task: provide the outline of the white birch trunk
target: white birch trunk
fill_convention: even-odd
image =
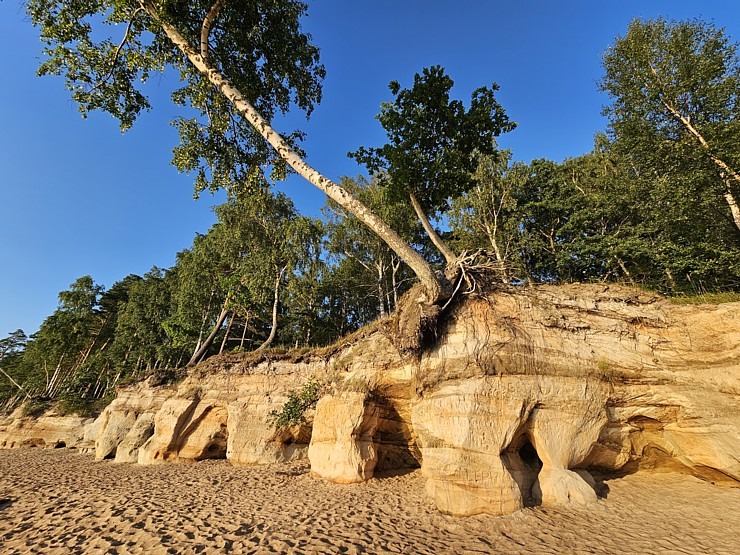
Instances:
[[[425,231],[435,246],[444,257],[449,268],[450,267],[455,265],[457,258],[453,251],[447,246],[430,223],[419,202],[413,193],[409,190],[409,197],[412,205]]]
[[[286,269],[284,266],[278,273],[275,281],[274,290],[274,295],[272,313],[272,326],[271,331],[267,339],[255,351],[262,351],[270,345],[276,336],[277,328],[277,321],[279,305],[279,291],[283,276]]]
[[[200,52],[193,48],[177,29],[169,23],[158,19],[156,7],[151,0],[142,0],[141,4],[150,16],[158,22],[169,39],[188,59],[193,66],[211,82],[234,106],[237,110],[263,137],[295,171],[360,220],[382,239],[394,252],[406,262],[422,283],[426,293],[426,302],[433,304],[442,298],[442,285],[427,262],[391,228],[380,218],[354,196],[306,163],[272,127],[235,86],[231,84],[223,74],[204,60]]]

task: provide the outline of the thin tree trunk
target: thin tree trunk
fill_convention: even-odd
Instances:
[[[85,363],[89,356],[92,352],[105,326],[108,322],[110,318],[109,314],[102,323],[99,328],[94,337],[92,342],[84,354],[81,361],[75,365],[75,371]],[[107,340],[101,350],[105,348],[109,340]]]
[[[223,351],[228,340],[229,334],[235,318],[235,315],[232,313],[223,339],[219,350],[220,355]]]
[[[497,231],[498,227],[497,222],[497,216],[494,216],[493,230],[488,223],[484,224],[487,236],[492,248],[501,273],[502,281],[505,283],[509,283],[508,275],[506,269],[505,262],[498,244],[497,235]]]
[[[738,229],[740,231],[740,207],[737,202],[732,193],[730,180],[726,177],[722,180],[724,181],[725,189],[723,195],[730,209],[731,214],[733,221]]]
[[[240,344],[240,349],[243,349],[249,320],[249,311],[248,311],[245,317],[243,332],[241,337]]]
[[[53,397],[52,393],[56,387],[61,371],[61,366],[63,361],[65,357],[64,353],[60,358],[60,359],[50,380],[48,381],[47,386],[44,392],[44,397]]]
[[[200,43],[200,53],[204,63],[209,63],[208,40],[212,26],[219,14],[226,0],[217,0],[210,9],[203,21],[201,30]]]
[[[675,291],[677,288],[675,280],[672,273],[669,268],[665,268],[665,272],[669,282],[671,289],[671,291]]]
[[[385,317],[386,312],[385,309],[384,295],[381,281],[378,281],[378,297],[379,317]]]
[[[198,339],[195,347],[193,356],[201,347],[206,324],[208,317],[210,313],[212,300],[216,289],[212,288],[209,298],[208,305],[201,322]]]
[[[133,348],[133,343],[129,343],[128,347],[121,366],[125,368],[131,352]]]
[[[429,221],[421,206],[413,192],[409,191],[409,197],[412,205],[424,229],[434,245],[444,257],[448,266],[453,266],[457,259],[456,255],[454,253],[446,244],[437,233]]]
[[[391,262],[392,272],[391,276],[392,276],[393,302],[393,310],[397,309],[398,303],[398,286],[396,278],[398,270],[400,269],[400,259],[392,259]]]
[[[615,259],[631,285],[635,286],[636,284],[625,264],[623,260],[620,257],[616,256]]]
[[[229,313],[229,311],[226,307],[228,300],[228,298],[217,320],[208,337],[203,342],[201,346],[192,356],[187,365],[190,366],[202,360],[210,347]]]
[[[267,339],[255,351],[262,351],[270,345],[276,336],[277,328],[277,322],[279,303],[279,290],[286,267],[282,267],[279,271],[275,281],[274,290],[274,298],[272,312],[272,329]]]
[[[8,374],[0,367],[0,373],[1,373],[17,388],[30,400],[32,399],[31,395],[20,385]]]
[[[383,273],[384,268],[382,262],[376,262],[376,267],[378,274],[377,289],[378,287],[378,297],[379,309],[380,317],[384,317],[386,314],[384,299],[385,295],[383,289],[383,283],[384,271]]]
[[[506,194],[505,192],[499,197],[498,208],[493,210],[493,229],[489,228],[488,223],[486,226],[488,232],[489,240],[493,248],[496,259],[501,271],[502,279],[503,283],[509,283],[509,280],[504,257],[501,252],[498,242],[499,215],[503,209]],[[493,198],[492,198],[492,205],[494,200]]]
[[[443,290],[442,285],[429,264],[389,226],[354,196],[307,164],[271,126],[236,87],[230,83],[226,77],[205,61],[199,52],[193,48],[177,29],[166,21],[158,19],[156,6],[152,0],[140,0],[140,4],[144,7],[149,15],[160,24],[164,32],[176,47],[184,54],[197,70],[205,76],[234,106],[237,110],[264,138],[295,171],[359,219],[383,240],[397,254],[406,262],[419,279],[426,292],[426,302],[434,304],[443,298]],[[201,44],[204,38],[200,36]]]

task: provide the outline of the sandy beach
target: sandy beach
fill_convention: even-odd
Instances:
[[[223,461],[207,461],[190,464],[147,466],[94,461],[92,457],[69,450],[0,450],[0,553],[37,553],[184,554],[195,553],[419,553],[423,554],[460,553],[738,553],[737,530],[740,523],[740,489],[718,487],[683,474],[638,474],[607,481],[608,495],[589,509],[532,508],[504,517],[455,518],[440,514],[424,496],[424,481],[419,471],[344,487],[311,478],[307,463],[251,468],[236,468]]]

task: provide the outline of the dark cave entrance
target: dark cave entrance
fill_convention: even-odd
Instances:
[[[520,489],[524,507],[532,507],[540,504],[540,500],[533,495],[533,487],[537,481],[539,473],[542,468],[543,464],[534,445],[526,434],[523,433],[519,435],[501,455],[502,460],[505,466],[510,473]]]

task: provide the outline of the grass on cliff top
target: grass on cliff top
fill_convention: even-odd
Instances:
[[[193,369],[202,375],[221,371],[225,367],[239,364],[251,366],[259,364],[266,361],[271,362],[290,362],[294,363],[322,359],[327,359],[352,344],[387,326],[390,317],[380,318],[341,338],[329,345],[294,348],[277,346],[271,347],[261,351],[232,351],[212,356],[196,365]]]
[[[668,299],[672,304],[683,305],[714,304],[720,304],[734,302],[740,302],[740,292],[720,292],[718,293],[706,293],[688,296],[682,296],[668,297]]]

